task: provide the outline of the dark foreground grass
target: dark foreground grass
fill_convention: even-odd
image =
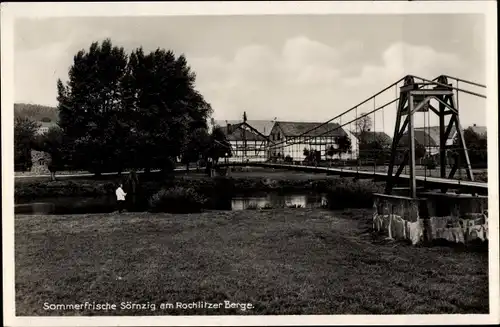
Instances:
[[[405,244],[381,242],[369,233],[371,211],[364,210],[337,212],[302,209],[214,212],[182,215],[160,214],[110,214],[59,216],[15,216],[16,315],[178,315],[201,314],[367,314],[488,313],[488,266],[486,253],[475,253],[444,247],[414,247]],[[208,301],[212,303],[226,300],[253,304],[253,309],[245,311],[235,309],[161,310],[160,303]],[[116,303],[118,309],[114,311],[47,311],[43,309],[44,303],[58,304],[79,303],[87,301]],[[156,310],[120,310],[120,302],[156,303]]]

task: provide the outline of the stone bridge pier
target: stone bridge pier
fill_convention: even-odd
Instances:
[[[417,198],[408,197],[403,195],[374,194],[374,201],[373,226],[374,230],[384,233],[389,239],[409,240],[413,244],[428,243],[437,240],[445,240],[450,242],[466,244],[475,241],[486,241],[488,237],[488,196],[434,192],[421,192]]]

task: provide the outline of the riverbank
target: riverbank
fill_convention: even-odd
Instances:
[[[240,195],[272,192],[277,193],[306,192],[326,193],[332,198],[338,199],[330,203],[342,204],[346,207],[372,207],[372,194],[381,190],[382,184],[367,180],[356,181],[349,179],[326,175],[285,171],[253,170],[236,172],[227,177],[210,178],[201,173],[179,174],[175,175],[171,178],[161,179],[157,175],[141,176],[140,188],[143,197],[148,198],[161,189],[166,189],[174,186],[187,189],[191,189],[203,196],[211,199],[215,196],[222,198],[239,194]],[[15,188],[15,201],[20,202],[39,201],[45,198],[68,197],[100,197],[113,195],[119,179],[107,177],[98,178],[74,179],[63,179],[56,181],[45,180],[39,181],[16,181]]]
[[[161,214],[108,214],[53,216],[15,216],[16,315],[151,315],[230,314],[415,314],[438,313],[488,313],[488,270],[487,253],[471,253],[447,247],[414,247],[400,243],[388,243],[375,238],[369,231],[371,224],[371,210],[330,211],[301,209],[283,209],[256,211],[218,211],[183,215]],[[110,302],[118,304],[127,301],[158,304],[168,302],[224,302],[252,303],[253,309],[246,311],[232,309],[152,310],[81,311],[45,311],[42,303]]]

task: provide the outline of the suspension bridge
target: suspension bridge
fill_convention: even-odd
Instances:
[[[460,193],[487,194],[488,188],[487,182],[477,181],[464,136],[464,130],[460,121],[460,105],[465,97],[476,99],[486,99],[484,93],[486,86],[479,83],[441,74],[433,80],[412,75],[408,75],[403,77],[359,103],[330,119],[294,136],[275,139],[271,138],[259,149],[266,154],[264,159],[250,161],[244,157],[240,160],[222,160],[215,167],[248,166],[322,173],[358,178],[372,178],[386,182],[385,195],[391,195],[396,187],[399,191],[406,184],[406,194],[410,198],[417,198],[417,190],[439,189],[442,194],[454,189]],[[297,157],[297,151],[310,148],[312,144],[319,145],[319,152],[339,148],[338,139],[330,137],[334,131],[342,131],[336,134],[349,138],[350,152],[335,164],[323,164],[318,160],[300,161],[286,160],[283,154],[288,153],[288,158]],[[385,147],[376,146],[382,142],[386,128],[393,130],[392,135]],[[425,150],[424,160],[419,153],[419,147]],[[366,148],[366,144],[371,144],[370,149]],[[434,133],[435,138],[428,137]],[[426,161],[432,161],[433,166]]]

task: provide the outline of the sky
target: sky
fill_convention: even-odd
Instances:
[[[158,48],[172,49],[177,55],[185,54],[191,67],[197,74],[196,87],[213,107],[213,118],[220,120],[240,119],[245,110],[249,120],[325,121],[349,109],[407,74],[411,74],[431,79],[443,73],[484,84],[486,79],[485,26],[484,16],[467,14],[430,14],[396,15],[340,14],[334,15],[187,16],[153,17],[121,17],[17,19],[15,23],[15,72],[15,102],[32,103],[56,106],[56,82],[58,78],[67,81],[68,70],[77,51],[89,48],[91,42],[110,38],[115,45],[122,46],[129,52],[142,45],[146,51]],[[486,125],[486,100],[460,93],[459,100],[461,125]],[[396,106],[392,105],[373,116],[375,129],[393,133],[396,110]],[[358,109],[358,114],[368,111],[397,97],[398,89],[394,87]],[[417,125],[436,124],[437,117],[417,118]],[[342,116],[340,123],[345,123],[356,117],[354,112]],[[468,90],[485,94],[485,90],[467,86]]]

